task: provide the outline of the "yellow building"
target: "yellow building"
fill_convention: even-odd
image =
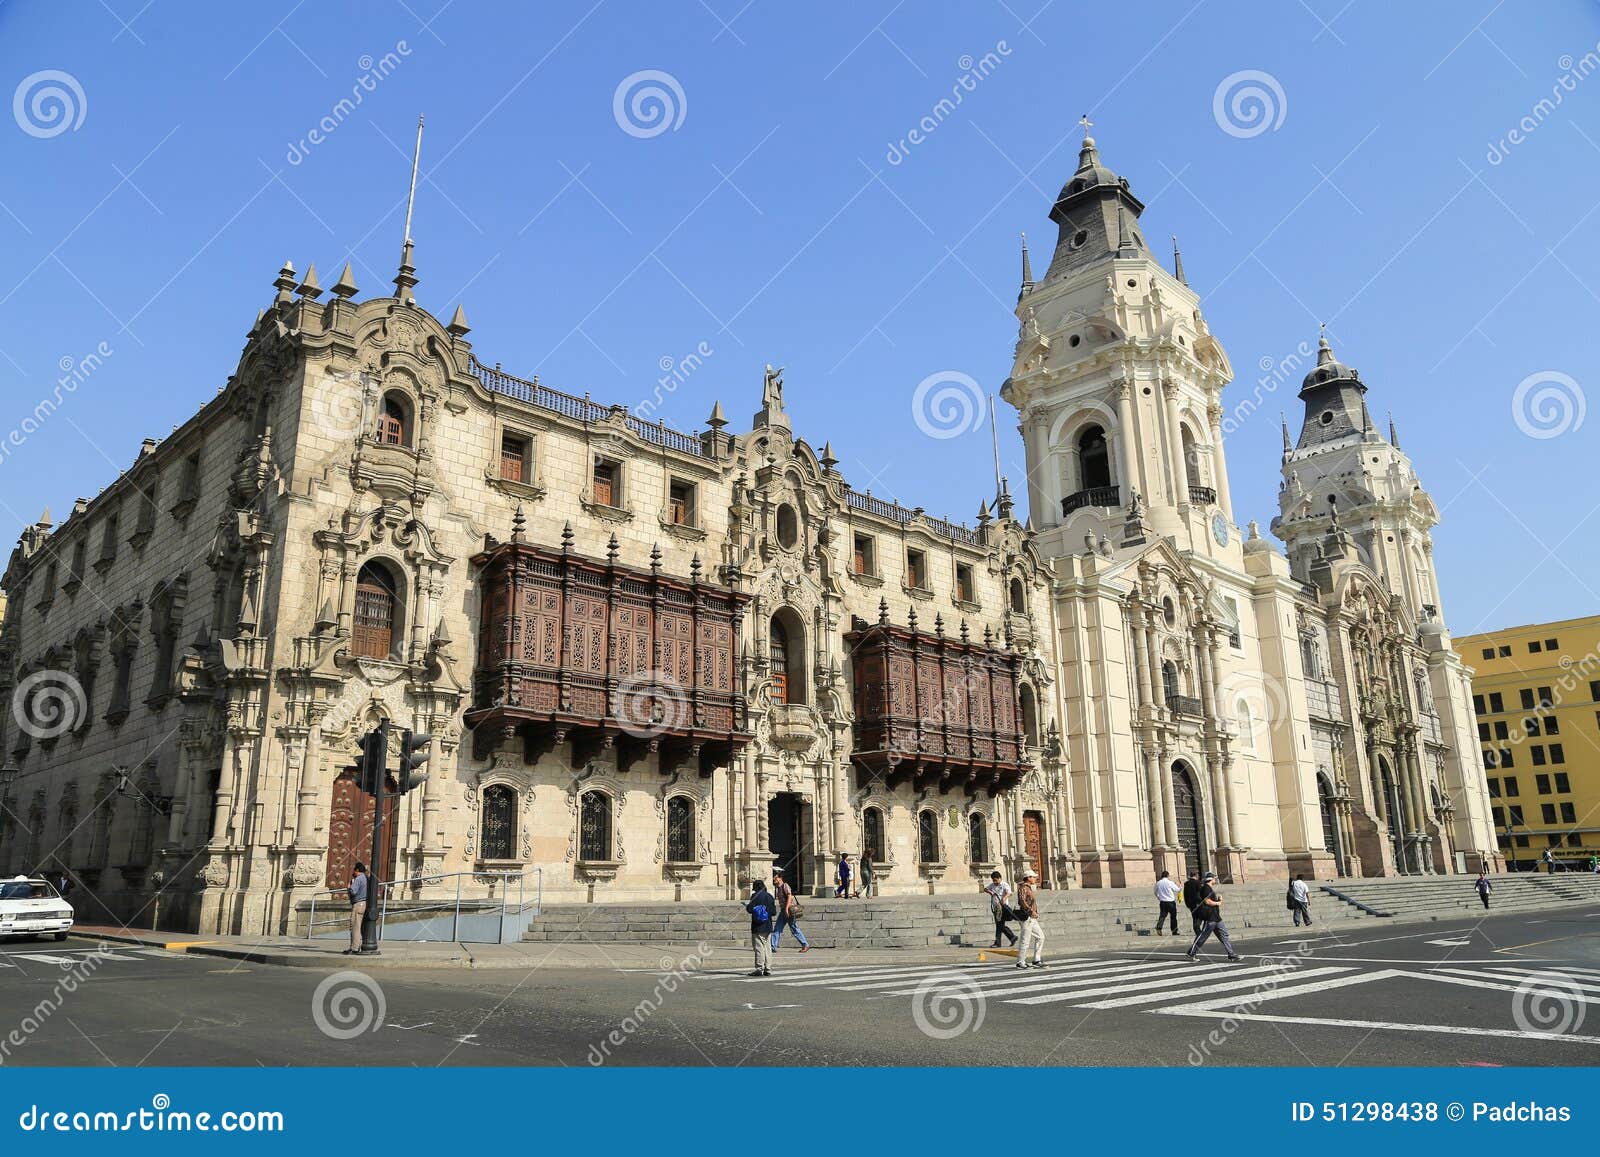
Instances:
[[[1473,687],[1478,736],[1487,774],[1496,835],[1510,867],[1520,870],[1547,870],[1546,850],[1559,867],[1588,870],[1593,856],[1600,855],[1600,615],[1543,624],[1519,626],[1453,640],[1464,663],[1475,669]]]

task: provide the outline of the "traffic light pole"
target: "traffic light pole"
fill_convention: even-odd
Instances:
[[[368,863],[368,888],[367,905],[362,922],[360,955],[379,954],[379,915],[381,911],[378,890],[381,886],[378,875],[382,859],[385,811],[384,807],[387,769],[382,761],[371,769],[372,792],[374,800],[371,858]],[[378,729],[383,735],[377,746],[379,751],[386,751],[389,724],[386,719],[379,722]]]

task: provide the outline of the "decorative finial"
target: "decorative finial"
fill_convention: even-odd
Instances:
[[[1326,335],[1327,324],[1323,322],[1319,324],[1318,366],[1326,365],[1334,360],[1334,355]]]
[[[722,407],[719,400],[714,402],[713,409],[707,421],[707,426],[714,431],[719,432],[728,424]]]
[[[296,292],[303,298],[314,301],[323,292],[317,280],[315,262],[308,265],[307,271],[304,277],[296,288]]]
[[[980,501],[980,507],[977,518],[980,529],[986,528],[993,521],[989,506],[986,500]]]
[[[991,626],[986,623],[983,636],[985,648],[993,650],[993,632]]]
[[[347,261],[336,283],[329,291],[336,297],[342,299],[351,299],[359,292],[353,280],[353,272],[351,263]]]
[[[1025,294],[1035,283],[1031,268],[1030,256],[1025,231],[1021,235],[1021,252],[1022,268],[1021,293]]]
[[[935,624],[935,632],[938,637],[942,638],[944,634],[944,626],[942,617],[942,613],[936,613]]]
[[[620,552],[620,546],[616,534],[612,533],[609,538],[607,549],[607,555],[608,561],[614,564],[618,559]]]
[[[526,515],[523,506],[520,502],[516,508],[512,522],[512,534],[511,541],[516,544],[525,542]]]
[[[650,567],[653,572],[659,572],[661,568],[662,554],[659,543],[654,543],[650,555]]]
[[[450,322],[445,329],[453,338],[461,338],[471,331],[468,325],[463,305],[459,303]]]
[[[295,270],[291,261],[285,261],[273,283],[276,290],[275,303],[282,305],[292,304],[292,292],[297,283]]]
[[[1174,260],[1174,275],[1181,284],[1188,285],[1176,234],[1172,235]]]
[[[831,441],[826,441],[821,454],[820,461],[825,471],[832,472],[839,461],[832,450],[831,445]]]
[[[572,549],[575,537],[571,522],[567,521],[564,525],[561,535],[561,548],[563,553],[570,553]]]
[[[909,629],[913,632],[917,631],[918,616],[914,607],[908,611],[907,621]]]
[[[1283,451],[1287,456],[1293,449],[1285,414],[1280,410],[1280,421],[1282,432]]]
[[[1392,446],[1397,450],[1402,448],[1397,433],[1391,410],[1388,414],[1389,440]]]
[[[703,567],[700,555],[697,551],[692,558],[690,569],[691,579],[692,583],[698,584],[702,581]]]
[[[889,622],[889,610],[886,598],[880,598],[878,622],[882,626],[887,626]]]
[[[970,642],[970,632],[968,624],[964,617],[959,622],[959,636],[963,644]]]

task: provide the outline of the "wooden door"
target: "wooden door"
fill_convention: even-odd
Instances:
[[[1176,763],[1171,770],[1178,841],[1183,855],[1185,872],[1206,870],[1202,816],[1202,808],[1192,779],[1186,767]]]
[[[1043,817],[1039,812],[1029,811],[1024,813],[1023,822],[1024,849],[1030,867],[1039,874],[1039,879],[1043,882]]]
[[[372,841],[373,798],[362,792],[357,783],[356,769],[348,768],[339,775],[333,786],[325,885],[332,890],[348,886],[355,861],[367,862],[370,858]],[[383,866],[375,869],[378,879],[385,881],[393,880],[396,857],[396,819],[399,800],[398,795],[385,795]],[[396,786],[391,776],[390,787]]]

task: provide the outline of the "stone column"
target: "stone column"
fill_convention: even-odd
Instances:
[[[1163,378],[1161,382],[1162,393],[1166,416],[1167,438],[1172,465],[1173,483],[1173,505],[1188,504],[1187,485],[1188,476],[1186,459],[1184,455],[1175,389],[1171,380]]]
[[[1208,406],[1212,452],[1212,481],[1217,493],[1218,505],[1229,521],[1233,522],[1233,516],[1221,424],[1222,408],[1220,404],[1214,403]]]
[[[1138,453],[1131,396],[1131,386],[1125,379],[1117,383],[1116,392],[1119,420],[1119,455],[1121,459],[1119,476],[1126,488],[1137,483],[1141,494],[1148,502],[1149,488],[1145,473],[1143,456]],[[1127,503],[1132,496],[1125,490],[1121,495],[1122,503]]]

